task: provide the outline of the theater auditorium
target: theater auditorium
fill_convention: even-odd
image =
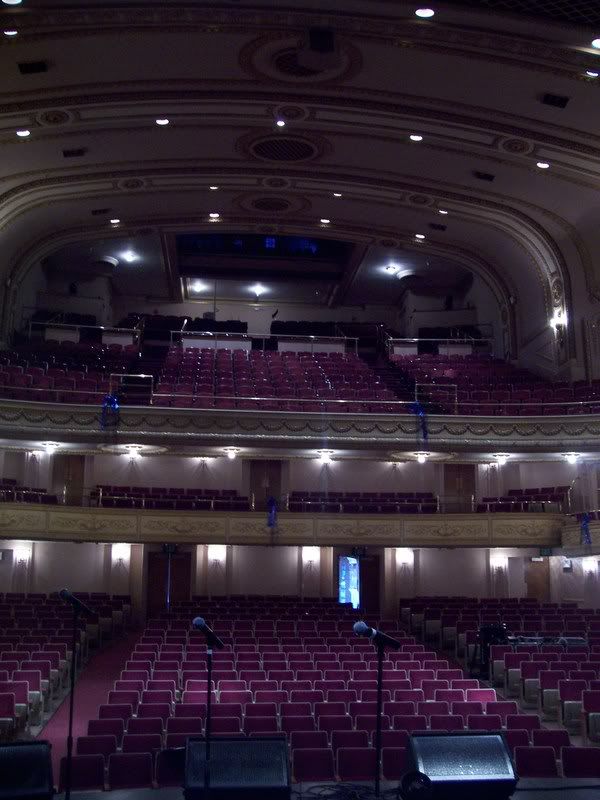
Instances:
[[[590,0],[303,0],[0,0],[0,800],[286,800],[303,798],[433,800],[598,798],[600,774],[600,4]]]

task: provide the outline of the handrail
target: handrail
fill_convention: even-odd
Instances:
[[[411,337],[393,337],[388,334],[386,334],[388,344],[401,343],[409,343],[432,342],[452,344],[490,342],[494,342],[493,338],[489,337],[484,337],[478,338],[472,337],[450,338],[445,338],[437,337],[433,338]]]
[[[184,333],[186,338],[192,338],[217,340],[222,337],[226,339],[230,337],[236,339],[250,342],[255,341],[261,341],[263,351],[265,348],[265,342],[269,340],[296,342],[300,343],[305,342],[309,343],[318,342],[342,343],[347,346],[350,342],[357,353],[359,337],[339,336],[320,336],[305,334],[256,334],[237,332],[199,331],[181,331],[170,330],[170,337],[171,345],[174,344],[174,335],[180,337]]]

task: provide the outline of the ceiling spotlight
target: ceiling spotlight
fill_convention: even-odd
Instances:
[[[596,49],[600,49],[600,38],[597,38],[592,41],[591,46]],[[6,2],[6,0],[3,1]]]
[[[256,297],[258,298],[263,294],[267,292],[268,290],[266,287],[259,283],[256,284],[250,287],[250,291],[255,294]]]
[[[420,18],[426,19],[431,18],[435,15],[435,11],[430,8],[420,8],[415,11],[415,15]]]
[[[600,73],[594,70],[586,70],[585,75],[590,78],[594,78],[594,79],[599,77]]]
[[[320,223],[326,225],[330,224],[331,220],[327,218],[321,218],[320,221]]]
[[[159,118],[155,120],[155,121],[158,126],[165,126],[169,125],[170,121],[168,118]]]
[[[438,213],[442,215],[448,215],[449,213],[447,210],[443,209],[438,209]]]
[[[335,192],[334,191],[333,196],[337,198],[341,198],[342,197],[342,193],[340,192]]]
[[[278,119],[276,122],[276,126],[281,128],[285,127],[286,123],[283,119]]]
[[[116,225],[120,223],[122,221],[118,218],[114,218],[110,219],[110,221],[111,224]]]
[[[30,130],[26,129],[16,130],[16,135],[21,138],[25,138],[29,136],[30,136]]]
[[[572,465],[576,464],[578,459],[579,455],[578,453],[567,453],[565,454],[564,455],[565,459],[568,463]]]
[[[3,34],[8,37],[13,37],[18,35],[18,31],[16,30],[7,30],[3,31]]]
[[[121,258],[128,263],[132,263],[136,261],[139,257],[134,251],[130,250],[126,250],[121,254]]]
[[[220,218],[220,214],[217,212],[213,212],[209,213],[209,218],[212,220],[216,220]]]
[[[209,188],[210,190],[214,191],[219,189],[220,188],[216,185],[210,185]]]
[[[423,136],[421,135],[415,134],[411,134],[409,138],[410,138],[411,141],[416,142],[420,142],[423,140]]]
[[[427,460],[427,459],[430,454],[426,452],[419,452],[415,454],[417,459],[418,464],[425,464]]]
[[[421,234],[415,234],[415,238],[419,240],[423,240],[426,238],[425,235]]]
[[[550,168],[550,164],[547,162],[540,161],[535,165],[540,169],[545,170]]]

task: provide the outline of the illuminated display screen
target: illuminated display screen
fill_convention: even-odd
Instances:
[[[360,604],[360,577],[359,562],[357,558],[348,556],[339,556],[338,598],[340,603],[351,603],[353,608],[358,608]]]

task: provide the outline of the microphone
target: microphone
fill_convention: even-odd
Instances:
[[[225,643],[221,640],[207,624],[203,617],[196,617],[192,622],[192,626],[194,629],[202,631],[206,637],[208,647],[215,647],[218,649],[222,649],[225,647]]]
[[[371,639],[374,644],[378,646],[389,647],[397,650],[401,648],[401,643],[397,640],[382,632],[370,627],[363,621],[359,621],[354,624],[353,629],[356,636],[366,636]]]
[[[74,595],[65,588],[58,593],[60,598],[71,605],[78,613],[82,613],[87,616],[91,616],[96,613]]]

